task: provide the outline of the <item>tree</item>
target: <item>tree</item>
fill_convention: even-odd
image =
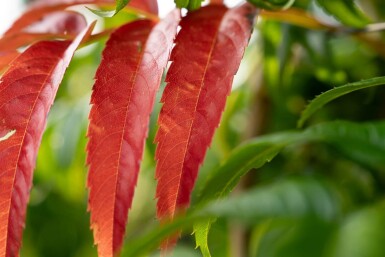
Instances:
[[[353,1],[293,1],[253,0],[228,9],[220,0],[203,7],[200,0],[175,1],[177,7],[189,9],[182,18],[178,8],[161,20],[157,15],[157,0],[114,1],[110,0],[38,0],[16,21],[0,40],[0,68],[3,72],[0,87],[0,257],[18,256],[37,154],[42,140],[37,167],[47,176],[57,176],[55,189],[71,196],[71,189],[75,184],[73,178],[81,175],[84,144],[82,119],[87,113],[82,97],[59,91],[59,84],[68,86],[84,76],[76,70],[98,66],[92,91],[87,134],[88,208],[98,256],[106,257],[119,256],[123,245],[122,256],[138,256],[149,253],[159,246],[165,254],[173,249],[183,231],[194,231],[197,246],[204,256],[244,256],[247,248],[250,256],[353,256],[345,238],[356,241],[350,230],[363,229],[362,235],[369,234],[368,243],[353,246],[359,256],[381,256],[381,240],[385,235],[380,229],[384,222],[383,205],[376,200],[383,195],[384,126],[379,105],[383,91],[375,87],[385,82],[382,68],[384,52],[382,34],[371,37],[368,33],[382,30],[384,24],[372,22],[369,17],[383,17],[380,1],[361,2],[363,10],[378,10],[376,14],[364,11]],[[129,210],[132,206],[140,169],[154,171],[157,182],[155,196],[158,222],[154,222],[139,238],[132,236],[142,229],[140,218],[133,222],[136,226],[127,242],[123,244]],[[243,84],[232,90],[233,80],[250,39],[255,19],[259,15],[263,21],[257,25],[258,39],[253,39],[244,62],[249,65]],[[88,24],[82,14],[66,8],[86,4],[95,4],[89,10],[104,18],[104,30],[93,34],[95,22]],[[63,99],[74,99],[81,104],[54,109],[50,117],[57,121],[47,125],[46,136],[42,139],[49,111],[56,97],[55,107]],[[317,97],[305,108],[304,99],[311,99],[332,84],[343,84],[350,81],[357,82],[331,89]],[[170,61],[165,79],[166,85],[159,94],[161,105],[154,105],[164,72]],[[94,46],[89,53],[77,60],[72,58],[77,49]],[[225,236],[216,235],[209,248],[209,232],[219,234],[218,229],[232,235],[231,241]],[[320,13],[332,15],[336,25],[314,18]],[[370,105],[363,107],[356,101],[366,95]],[[326,105],[333,100],[347,94],[347,101]],[[237,186],[243,193],[233,198],[228,196]],[[66,175],[53,175],[52,167],[62,169]],[[231,93],[223,119],[215,136],[228,97]],[[43,253],[48,256],[60,256],[53,249]],[[145,214],[142,222],[148,223],[153,214]],[[244,225],[230,225],[233,220],[241,220]],[[331,121],[338,116],[350,121]],[[84,190],[72,197],[78,201]],[[49,140],[57,152],[52,154],[49,144]],[[76,253],[61,251],[64,257]],[[264,87],[251,87],[256,81]],[[86,250],[78,256],[90,256]],[[227,242],[232,246],[216,247]],[[213,148],[207,152],[214,137]]]

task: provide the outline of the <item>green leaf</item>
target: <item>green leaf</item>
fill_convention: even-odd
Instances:
[[[178,8],[186,8],[190,10],[196,10],[200,8],[203,1],[204,0],[175,0],[175,3]]]
[[[190,211],[183,217],[176,218],[170,223],[162,224],[158,224],[149,231],[142,235],[128,241],[125,245],[122,254],[123,257],[135,256],[146,256],[157,248],[160,243],[163,239],[179,230],[190,228],[195,221],[195,227],[202,231],[207,231],[201,234],[199,245],[200,243],[207,250],[206,246],[208,232],[205,228],[212,217],[228,218],[245,221],[246,223],[255,224],[273,216],[288,219],[314,215],[322,219],[328,220],[336,217],[340,211],[337,206],[338,197],[330,186],[326,183],[310,178],[288,178],[290,179],[280,181],[268,186],[263,187],[243,193],[236,198],[226,199],[220,202],[210,203],[201,208]],[[205,257],[208,256],[209,252],[205,252]]]
[[[332,220],[336,218],[340,212],[337,193],[328,184],[312,178],[290,178],[290,179],[279,181],[271,185],[257,188],[251,191],[243,193],[239,196],[210,204],[202,210],[198,211],[198,215],[235,219],[248,224],[257,224],[272,217],[285,218],[298,218],[307,216],[316,217],[322,220]],[[212,218],[194,223],[194,230],[197,247],[199,246],[204,257],[211,257],[208,247],[208,236],[211,225],[216,219]]]
[[[115,10],[111,11],[97,10],[91,8],[85,7],[89,10],[95,14],[101,17],[106,18],[106,17],[109,18],[114,16],[120,12],[130,1],[131,0],[116,0],[116,6]]]
[[[346,257],[360,257],[364,256],[377,257],[384,257],[384,248],[385,232],[382,228],[385,226],[385,204],[383,201],[366,208],[362,209],[348,216],[343,222],[339,230],[334,237],[332,250],[325,256]],[[365,237],[370,239],[364,240]]]
[[[298,122],[298,127],[302,127],[307,119],[318,110],[331,101],[339,97],[358,90],[371,87],[385,84],[385,77],[377,77],[353,83],[347,84],[343,86],[337,87],[326,92],[318,96],[313,100],[309,104],[302,113],[300,120]]]
[[[191,10],[196,10],[200,8],[201,6],[201,2],[202,4],[203,0],[190,0],[189,2],[188,9]]]
[[[133,257],[146,256],[157,248],[160,244],[162,240],[180,230],[190,228],[194,222],[200,219],[203,219],[203,217],[198,217],[189,214],[183,217],[179,217],[175,218],[172,222],[163,224],[158,224],[154,227],[148,232],[141,236],[135,237],[135,239],[129,241],[123,246],[122,255],[124,257]]]
[[[295,0],[249,0],[247,1],[259,8],[261,8],[269,10],[283,10],[288,8],[294,4]]]
[[[175,0],[175,3],[178,8],[187,8],[188,6],[189,0]]]
[[[201,192],[197,197],[196,204],[201,204],[209,200],[222,197],[228,194],[237,184],[242,176],[244,175],[253,168],[258,168],[262,166],[267,162],[271,161],[284,147],[291,143],[299,141],[300,137],[300,133],[290,132],[257,138],[236,149],[222,165],[209,176]]]
[[[222,197],[228,194],[238,183],[241,177],[253,168],[258,168],[262,166],[267,162],[271,160],[286,146],[290,143],[296,141],[298,134],[296,133],[283,133],[258,139],[242,146],[233,152],[223,165],[209,176],[202,191],[197,197],[197,205],[203,204],[210,200]],[[211,256],[208,248],[208,235],[211,224],[216,219],[208,219],[203,222],[198,223],[194,225],[194,231],[197,245],[201,250],[204,257],[208,257]]]
[[[340,121],[320,124],[309,128],[303,131],[281,133],[257,138],[249,141],[235,150],[230,155],[228,159],[208,178],[194,204],[192,209],[183,217],[176,218],[172,223],[157,226],[148,232],[128,242],[123,251],[123,256],[142,256],[156,249],[161,240],[181,229],[191,228],[194,223],[194,231],[197,242],[205,257],[211,255],[206,244],[211,223],[217,218],[225,218],[236,219],[249,224],[255,224],[272,217],[289,218],[297,218],[305,216],[315,216],[323,220],[331,220],[340,214],[338,195],[329,184],[312,178],[295,178],[279,181],[271,185],[258,188],[234,198],[227,199],[219,202],[215,199],[225,196],[232,191],[241,177],[253,168],[258,168],[274,158],[282,149],[291,144],[316,141],[323,142],[339,146],[350,141],[350,151],[359,152],[367,158],[375,151],[385,153],[385,122],[357,123]]]
[[[316,217],[302,217],[294,219],[269,219],[256,226],[254,232],[254,248],[249,256],[258,257],[263,257],[267,256],[272,257],[281,257],[285,256],[296,257],[333,257],[330,255],[325,255],[325,249],[327,249],[330,244],[331,239],[338,228],[338,224],[335,220],[331,221],[320,219]]]
[[[385,152],[385,122],[355,124],[357,123],[339,121],[335,122],[325,123],[311,127],[302,132],[289,132],[271,135],[252,140],[236,149],[222,165],[217,170],[213,171],[211,175],[207,180],[196,200],[195,204],[199,210],[200,206],[210,200],[223,197],[230,193],[237,184],[241,177],[253,168],[258,168],[274,158],[282,149],[291,144],[312,141],[320,141],[336,145],[346,151],[349,150],[348,154],[355,153],[354,157],[359,156],[360,161],[367,162],[373,166],[379,166],[384,165],[383,153]],[[207,244],[207,236],[210,225],[210,219],[204,224],[202,223],[195,227],[197,245],[204,249]],[[233,207],[234,212],[241,212],[238,208]],[[261,209],[266,207],[259,206]]]
[[[362,155],[366,154],[371,156],[376,151],[380,153],[385,152],[385,122],[378,122],[358,124],[351,122],[336,121],[338,122],[332,122],[320,124],[309,128],[301,132],[288,132],[275,134],[261,137],[249,141],[234,150],[223,164],[211,173],[204,184],[194,203],[195,206],[199,205],[212,199],[220,198],[225,196],[233,190],[240,178],[253,168],[256,169],[261,167],[267,162],[271,161],[282,149],[291,144],[313,141],[319,141],[339,145],[350,142],[350,146],[354,145],[352,151],[360,152]]]
[[[351,122],[338,121],[336,122],[324,123],[311,127],[305,131],[307,137],[317,141],[326,142],[334,145],[353,160],[357,161],[375,169],[383,170],[385,166],[385,160],[384,156],[385,150],[385,121],[380,122],[364,123],[359,124]]]
[[[116,14],[121,10],[128,4],[130,0],[116,0],[116,7],[115,14]]]
[[[182,257],[180,256],[187,257],[201,257],[201,256],[198,251],[186,244],[183,244],[179,245],[175,245],[177,246],[173,249],[172,253],[169,254],[168,257]],[[157,257],[160,255],[158,254],[154,254],[149,257]]]
[[[214,221],[213,219],[206,219],[208,220],[199,221],[194,224],[194,231],[196,243],[196,248],[200,247],[201,252],[204,257],[211,257],[210,251],[208,247],[208,236],[211,225]]]
[[[317,2],[322,9],[327,13],[331,15],[345,25],[350,26],[357,28],[362,28],[366,26],[370,21],[354,2],[353,0],[317,0]]]
[[[98,10],[90,8],[86,6],[87,9],[96,15],[103,18],[109,18],[113,17],[116,13],[116,11],[112,11]]]
[[[263,220],[275,217],[282,218],[295,218],[309,216],[316,217],[325,220],[332,220],[339,216],[341,211],[339,208],[340,204],[337,192],[327,183],[314,178],[299,177],[297,178],[290,178],[276,182],[274,184],[256,188],[256,189],[243,193],[239,196],[212,203],[198,212],[201,215],[205,217],[209,216],[227,218],[238,220],[246,224],[258,224]]]

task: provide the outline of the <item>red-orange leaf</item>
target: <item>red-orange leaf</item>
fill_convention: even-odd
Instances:
[[[2,77],[0,81],[0,139],[0,183],[0,257],[18,257],[27,203],[32,182],[32,176],[38,149],[46,122],[47,115],[65,71],[77,47],[87,32],[83,31],[72,43],[68,41],[44,41],[34,44],[12,62],[11,66]]]
[[[0,74],[12,61],[13,60],[19,55],[19,52],[15,50],[11,50],[13,51],[0,51]]]
[[[131,206],[148,128],[149,118],[155,99],[155,95],[160,83],[163,71],[166,66],[179,20],[179,12],[173,12],[164,20],[157,24],[149,20],[139,20],[122,26],[112,34],[103,53],[102,61],[98,69],[91,99],[92,106],[88,133],[89,141],[87,148],[88,152],[87,162],[89,166],[88,186],[90,190],[89,197],[89,209],[91,213],[91,226],[94,232],[95,242],[98,246],[99,257],[111,257],[118,252],[121,247],[126,225],[128,210]]]
[[[199,167],[202,162],[215,130],[219,123],[221,115],[225,105],[226,98],[230,91],[233,79],[242,58],[250,37],[255,9],[247,4],[229,11],[224,5],[211,5],[190,13],[181,21],[181,30],[176,39],[176,44],[171,55],[171,65],[166,78],[167,85],[162,98],[163,105],[159,118],[159,128],[156,138],[158,144],[156,154],[157,163],[156,176],[158,180],[157,193],[157,214],[159,218],[172,218],[178,210],[183,210],[189,205],[191,192],[194,185]]]
[[[8,36],[17,33],[31,24],[36,22],[43,18],[47,14],[55,11],[59,11],[71,6],[78,5],[93,4],[100,5],[115,6],[115,0],[40,0],[32,5],[31,9],[23,14],[4,34]],[[129,4],[130,7],[140,9],[147,12],[155,14],[159,13],[158,12],[157,0],[131,0]]]
[[[6,35],[0,39],[0,52],[10,51],[37,41],[54,38],[72,38],[79,34],[87,25],[86,21],[83,15],[79,13],[71,11],[57,11],[46,15],[40,20],[28,26],[15,34]]]

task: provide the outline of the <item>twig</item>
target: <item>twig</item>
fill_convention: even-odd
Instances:
[[[112,28],[110,29],[108,29],[96,34],[92,35],[84,42],[79,46],[79,49],[89,45],[101,39],[110,35],[114,29]]]

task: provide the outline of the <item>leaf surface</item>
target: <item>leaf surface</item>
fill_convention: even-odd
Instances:
[[[101,17],[112,17],[119,13],[129,2],[129,0],[116,0],[116,5],[115,10],[111,11],[96,10],[87,7],[90,11],[97,15]]]
[[[269,135],[252,140],[235,149],[221,166],[210,174],[203,188],[199,194],[194,205],[201,204],[210,200],[224,197],[230,193],[238,183],[242,176],[243,176],[249,171],[254,168],[256,169],[261,167],[268,162],[269,162],[285,147],[289,144],[303,140],[300,133],[291,132],[282,133]]]
[[[317,216],[322,219],[327,220],[332,220],[338,217],[341,212],[338,201],[338,196],[329,184],[317,180],[313,178],[289,178],[270,185],[258,187],[247,192],[244,192],[237,197],[224,199],[220,201],[214,202],[201,210],[198,211],[198,215],[236,219],[243,223],[252,224],[258,224],[261,220],[281,217],[290,218],[296,218],[306,216]]]
[[[2,168],[0,172],[0,223],[0,257],[7,257],[19,256],[19,251],[24,224],[26,207],[32,182],[32,175],[48,112],[53,102],[59,85],[66,69],[76,49],[86,35],[91,32],[91,28],[80,34],[72,43],[68,41],[42,41],[33,45],[13,61],[10,67],[2,77],[0,81],[0,138],[9,137],[5,140],[0,141],[0,164]],[[13,134],[8,136],[13,130]]]
[[[305,217],[314,216],[326,221],[337,220],[341,212],[341,201],[337,192],[332,185],[324,181],[318,181],[312,178],[297,178],[293,177],[284,180],[280,180],[272,184],[257,188],[243,193],[234,198],[226,198],[221,201],[210,201],[205,205],[193,210],[186,215],[181,217],[176,217],[172,222],[157,226],[142,236],[136,237],[128,242],[123,255],[129,257],[142,256],[146,256],[154,250],[162,239],[174,233],[180,229],[190,229],[191,224],[200,224],[204,225],[201,229],[206,229],[205,223],[213,217],[234,219],[249,224],[257,224],[273,217],[287,219],[300,219]]]
[[[382,229],[385,225],[385,204],[383,200],[381,200],[373,203],[348,214],[341,222],[339,228],[333,236],[333,245],[328,252],[328,256],[349,257],[359,257],[363,256],[378,257],[383,257],[385,233]],[[370,235],[370,240],[363,240],[362,235]]]
[[[215,220],[216,219],[209,218],[207,219],[206,219],[195,222],[193,228],[194,228],[194,232],[196,243],[196,248],[198,248],[199,247],[203,257],[211,257],[211,254],[208,245],[208,238],[211,225]]]
[[[308,128],[305,133],[309,140],[316,140],[332,144],[346,156],[351,158],[354,161],[360,164],[380,171],[384,170],[385,164],[385,160],[383,157],[385,150],[385,121],[361,123],[357,123],[342,121],[337,121],[335,122],[324,123],[314,126]]]
[[[27,45],[35,41],[53,38],[73,38],[86,28],[87,23],[83,15],[79,13],[71,11],[55,11],[57,12],[50,13],[46,15],[40,20],[36,22],[31,24],[20,31],[14,34],[6,35],[0,39],[0,52],[11,51],[16,49],[22,46]]]
[[[19,55],[19,52],[15,50],[10,50],[12,51],[0,51],[0,73]]]
[[[333,16],[345,25],[359,28],[363,28],[365,26],[369,23],[369,19],[365,15],[355,3],[354,0],[332,0],[334,1],[326,0],[317,0],[318,5],[327,13]]]
[[[178,8],[186,8],[190,10],[196,10],[200,8],[203,1],[204,0],[174,0],[175,3]],[[213,1],[209,1],[212,3],[213,3]]]
[[[362,89],[371,87],[385,84],[385,77],[378,77],[351,83],[347,84],[343,86],[337,87],[323,93],[318,96],[307,105],[305,109],[302,113],[299,121],[298,122],[298,127],[302,127],[307,119],[312,115],[318,110],[331,101],[337,98],[355,91]]]
[[[90,115],[90,123],[88,131],[89,142],[87,148],[88,153],[87,162],[89,166],[88,186],[90,190],[89,199],[89,209],[91,213],[91,226],[94,232],[95,242],[98,246],[99,257],[111,257],[118,252],[121,247],[126,225],[128,211],[131,206],[144,147],[145,140],[148,130],[149,119],[163,72],[166,66],[176,32],[180,17],[178,11],[174,11],[165,19],[156,25],[151,20],[139,20],[122,26],[112,34],[103,53],[103,58],[96,74],[96,80],[91,99],[92,107]]]
[[[304,142],[318,141],[332,144],[338,147],[346,154],[352,156],[355,160],[359,160],[363,163],[376,168],[384,165],[383,155],[379,154],[385,152],[385,135],[384,131],[385,122],[378,122],[357,124],[350,122],[343,122],[339,121],[320,124],[309,128],[301,132],[288,132],[269,135],[254,139],[235,149],[223,164],[219,168],[215,170],[207,180],[197,199],[194,203],[195,208],[199,211],[209,202],[213,200],[225,197],[233,190],[238,183],[241,177],[251,170],[259,168],[271,160],[283,149],[289,145]],[[207,246],[207,240],[210,227],[215,218],[211,218],[194,224],[194,229],[197,245],[201,247],[203,253],[209,254]],[[231,208],[240,214],[240,209],[230,205],[239,200],[230,201],[226,211],[231,212]],[[268,210],[268,208],[259,206],[261,210]],[[262,211],[256,210],[258,214]],[[255,204],[264,204],[255,202]],[[235,215],[234,211],[231,215]]]
[[[303,131],[263,136],[249,141],[232,152],[228,159],[216,170],[206,184],[202,192],[206,192],[194,203],[194,207],[184,216],[178,216],[171,223],[161,224],[143,235],[129,241],[125,250],[125,256],[143,256],[156,248],[161,240],[181,229],[190,227],[194,224],[195,233],[200,232],[199,245],[207,245],[207,234],[214,217],[234,218],[247,223],[255,224],[266,218],[277,217],[294,218],[317,214],[321,219],[329,220],[339,216],[341,203],[337,204],[340,195],[327,183],[307,178],[280,180],[273,184],[244,193],[236,198],[225,198],[218,203],[216,196],[225,196],[237,185],[233,183],[231,188],[225,186],[228,180],[235,180],[246,173],[252,168],[260,167],[267,162],[266,155],[260,153],[267,147],[281,149],[291,144],[316,141],[334,144],[339,142],[356,141],[356,150],[364,152],[366,148],[377,148],[377,152],[385,148],[385,122],[356,123],[350,122],[330,122],[311,127]],[[220,185],[214,190],[209,190],[215,183]],[[296,197],[287,196],[289,194]]]
[[[125,7],[130,1],[131,0],[116,0],[116,9],[115,14],[117,13]]]
[[[181,22],[181,30],[176,39],[176,44],[171,55],[171,65],[166,78],[167,85],[163,94],[161,102],[164,103],[159,118],[159,128],[155,141],[158,143],[156,153],[157,164],[156,175],[158,182],[156,194],[158,199],[157,208],[157,214],[160,219],[172,218],[178,210],[183,210],[189,205],[191,192],[194,185],[199,167],[202,162],[215,130],[219,123],[221,115],[225,105],[226,98],[230,91],[233,78],[238,68],[251,33],[255,9],[250,5],[246,4],[237,8],[229,10],[225,6],[215,5],[208,6],[188,14]]]
[[[0,136],[0,141],[4,141],[11,137],[11,136],[15,134],[16,131],[14,130],[9,131],[6,135],[5,135],[1,137]]]
[[[3,34],[8,36],[19,32],[28,26],[38,21],[51,12],[63,10],[71,6],[78,5],[94,4],[100,6],[115,6],[115,0],[39,0],[31,6],[31,9],[23,14],[19,19],[15,21],[13,25]],[[156,0],[131,0],[129,4],[130,7],[135,8],[154,14],[158,14],[158,6]]]
[[[351,150],[361,153],[362,160],[367,160],[372,163],[380,158],[372,159],[367,156],[362,158],[363,154],[372,155],[374,151],[381,152],[385,149],[385,143],[384,122],[378,122],[357,124],[352,122],[337,121],[325,123],[310,127],[303,131],[294,132],[286,132],[268,135],[253,139],[238,147],[233,151],[223,164],[218,167],[205,182],[203,188],[198,194],[197,198],[194,203],[194,206],[201,205],[210,200],[221,198],[228,195],[235,187],[242,176],[252,169],[256,169],[271,161],[282,149],[291,144],[316,141],[328,143],[339,146],[349,141],[349,145],[355,147]]]
[[[198,196],[198,201],[197,199],[193,206],[204,206],[206,203],[215,199],[223,197],[230,193],[244,175],[253,168],[259,168],[271,160],[285,147],[290,143],[298,141],[300,137],[295,133],[283,133],[275,135],[269,136],[261,138],[249,143],[237,148],[222,165],[209,176],[202,190]],[[211,256],[208,246],[208,236],[211,225],[217,219],[213,218],[211,218],[198,222],[194,224],[194,230],[196,243],[200,248],[203,256],[207,257]]]

